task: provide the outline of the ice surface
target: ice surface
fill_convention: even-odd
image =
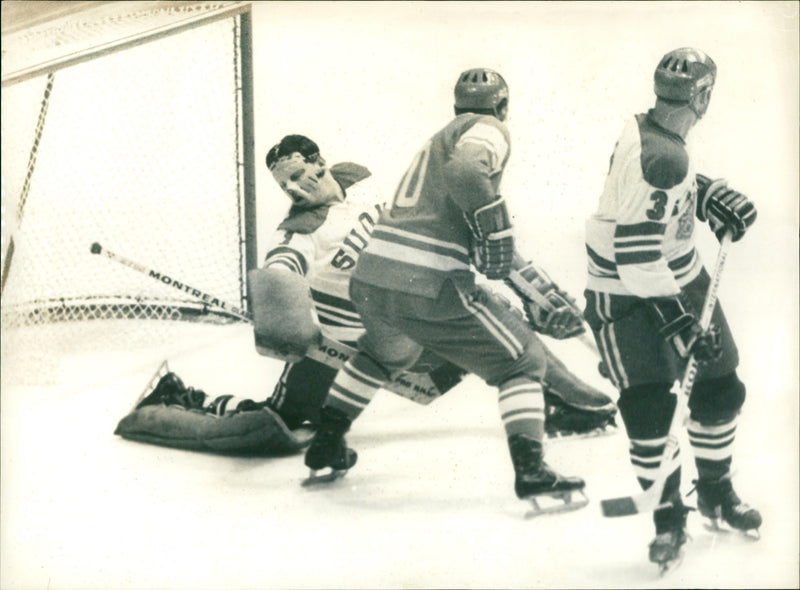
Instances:
[[[765,520],[759,541],[705,531],[696,512],[689,517],[690,542],[683,565],[663,579],[645,556],[653,530],[647,516],[604,520],[598,500],[637,491],[624,435],[549,444],[547,457],[558,470],[586,478],[590,506],[573,513],[526,520],[527,506],[513,496],[513,476],[493,391],[472,377],[426,408],[382,392],[354,426],[347,440],[359,453],[359,462],[344,479],[326,489],[299,487],[306,474],[301,455],[277,459],[221,457],[127,442],[111,434],[163,359],[190,385],[212,392],[267,397],[282,365],[255,355],[248,326],[171,325],[155,340],[130,323],[88,324],[77,337],[36,331],[2,336],[2,463],[0,588],[37,589],[462,588],[798,588],[798,528],[797,5],[792,3],[665,3],[590,3],[430,4],[258,3],[255,9],[257,150],[260,156],[285,133],[305,133],[317,139],[329,161],[354,160],[367,164],[386,187],[393,185],[420,144],[449,118],[453,73],[478,64],[501,69],[511,84],[512,163],[503,187],[529,248],[568,291],[580,296],[584,279],[582,224],[600,190],[607,159],[625,117],[649,106],[652,65],[667,49],[698,44],[718,61],[720,75],[710,110],[694,137],[701,170],[724,176],[757,201],[759,220],[745,240],[732,248],[719,294],[739,344],[748,396],[735,445],[736,486],[743,498],[760,509]],[[579,343],[551,343],[559,355],[579,375],[612,393],[595,372],[596,361]],[[285,203],[264,170],[259,169],[260,227],[274,226]],[[710,236],[700,244],[707,261],[713,261],[715,242]],[[686,493],[693,474],[689,452],[684,452]]]
[[[646,560],[646,545],[652,535],[648,516],[608,519],[601,517],[599,499],[636,491],[623,433],[601,438],[549,443],[548,458],[559,471],[584,476],[591,504],[578,512],[526,520],[527,505],[513,496],[513,476],[493,391],[473,377],[427,408],[382,391],[354,426],[347,440],[359,453],[359,461],[346,477],[328,487],[302,488],[300,482],[307,473],[300,455],[284,458],[235,458],[169,449],[126,441],[111,434],[164,357],[188,385],[198,386],[213,394],[266,395],[282,365],[254,354],[249,326],[172,326],[180,351],[172,344],[120,354],[64,353],[50,372],[59,383],[44,386],[3,384],[2,412],[3,484],[2,505],[3,589],[16,588],[313,588],[438,587],[598,588],[641,587],[791,587],[797,564],[796,472],[792,472],[794,428],[786,414],[764,421],[772,412],[771,397],[789,398],[790,392],[761,392],[755,387],[737,437],[737,485],[743,496],[762,510],[765,522],[760,542],[749,542],[737,534],[720,535],[705,531],[697,514],[690,516],[691,542],[683,566],[663,580]],[[605,388],[580,343],[553,343],[559,355],[587,380]]]

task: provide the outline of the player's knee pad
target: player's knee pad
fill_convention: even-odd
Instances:
[[[633,439],[647,439],[663,437],[667,435],[676,404],[676,397],[670,393],[671,384],[667,382],[659,382],[639,385],[623,389],[617,402],[617,406],[626,428],[629,437]]]
[[[689,406],[692,419],[704,425],[720,424],[731,421],[740,411],[746,396],[746,387],[738,378],[734,371],[722,377],[695,382],[689,401]]]

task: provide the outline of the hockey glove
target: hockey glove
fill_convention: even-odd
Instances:
[[[501,196],[495,201],[472,212],[464,214],[472,234],[471,253],[472,262],[478,271],[489,279],[505,279],[511,271],[514,252],[514,239],[510,221],[505,202]]]
[[[259,354],[290,362],[296,362],[302,359],[310,348],[319,340],[320,330],[312,314],[312,304],[307,281],[302,275],[281,269],[276,265],[251,270],[248,274],[248,297],[252,311],[256,350]]]
[[[528,322],[536,331],[557,339],[566,339],[579,335],[585,331],[583,316],[574,300],[556,286],[544,272],[530,263],[518,272],[512,274],[506,282],[521,298]]]
[[[727,181],[723,179],[712,180],[698,173],[697,178],[698,189],[697,216],[702,222],[708,220],[710,226],[720,240],[726,231],[730,230],[732,234],[732,241],[736,242],[743,237],[747,230],[756,220],[757,212],[753,203],[744,195],[727,187]]]
[[[666,341],[670,342],[678,354],[683,358],[687,358],[692,354],[699,363],[711,362],[719,359],[722,353],[721,338],[718,327],[712,325],[704,332],[682,294],[672,297],[655,298],[649,299],[660,327],[659,332]]]

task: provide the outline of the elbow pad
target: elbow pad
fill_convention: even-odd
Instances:
[[[478,271],[490,279],[505,279],[511,271],[514,254],[514,240],[512,228],[504,199],[499,196],[495,201],[464,214],[466,220],[472,234],[472,240],[470,252],[473,263]]]

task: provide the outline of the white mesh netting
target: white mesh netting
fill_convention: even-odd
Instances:
[[[244,273],[240,168],[240,97],[237,18],[226,18],[52,72],[52,87],[47,94],[48,74],[2,87],[2,116],[3,259],[11,262],[2,294],[3,329],[57,321],[105,318],[180,319],[197,298],[89,251],[93,242],[180,282],[191,285],[235,306],[243,306]],[[6,254],[13,237],[13,253]]]

